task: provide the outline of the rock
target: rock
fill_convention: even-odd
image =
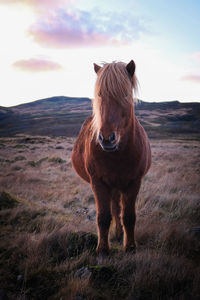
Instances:
[[[79,269],[75,272],[74,277],[74,278],[89,279],[92,273],[91,272],[88,268],[89,267],[83,267]]]
[[[17,277],[17,281],[22,281],[23,277],[23,275],[18,275]]]
[[[74,214],[78,216],[81,215],[86,215],[87,214],[89,209],[85,207],[72,207],[72,210]]]
[[[97,211],[93,210],[90,212],[91,213],[87,215],[87,219],[91,221],[94,221],[96,218],[96,212]]]

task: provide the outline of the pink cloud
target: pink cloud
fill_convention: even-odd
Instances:
[[[98,47],[107,45],[111,46],[122,45],[120,44],[125,44],[108,36],[98,33],[95,32],[91,33],[83,32],[80,28],[80,30],[65,28],[58,30],[57,29],[49,31],[47,30],[40,29],[38,30],[33,28],[29,30],[30,35],[33,37],[36,42],[45,47],[62,48],[88,47],[92,46],[93,47]]]
[[[37,20],[28,30],[28,34],[32,37],[35,42],[45,47],[60,48],[92,47],[113,46],[127,45],[138,39],[141,32],[147,32],[139,18],[134,16],[130,13],[121,12],[118,14],[111,12],[107,12],[96,9],[92,11],[80,10],[74,7],[77,2],[82,0],[0,0],[0,3],[9,4],[17,3],[30,6],[36,12]]]
[[[88,47],[113,46],[123,45],[128,44],[124,31],[124,26],[119,26],[118,21],[113,21],[106,25],[105,22],[102,18],[102,16],[96,16],[92,14],[87,12],[79,11],[76,13],[72,12],[68,12],[60,10],[56,13],[52,14],[51,13],[41,18],[34,24],[30,27],[28,31],[29,35],[33,37],[34,41],[41,45],[45,47],[62,48]],[[125,26],[127,33],[128,34],[127,26]],[[131,34],[134,32],[132,29]]]
[[[0,4],[21,4],[30,6],[36,14],[37,20],[28,30],[28,34],[32,37],[35,42],[45,47],[60,48],[92,47],[113,46],[126,45],[131,43],[135,40],[139,39],[141,32],[146,32],[142,21],[137,16],[133,16],[132,13],[122,12],[117,14],[113,12],[107,12],[96,9],[92,11],[81,10],[75,7],[75,4],[82,0],[0,0]]]
[[[62,66],[55,62],[49,60],[33,58],[29,58],[31,59],[23,60],[19,60],[14,63],[13,62],[13,67],[14,67],[22,71],[31,72],[37,72],[54,71],[61,70]]]
[[[190,81],[198,83],[200,83],[200,75],[192,74],[188,75],[186,75],[181,78],[183,80]]]

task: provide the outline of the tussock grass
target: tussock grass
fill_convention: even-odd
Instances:
[[[61,159],[63,158],[52,156],[54,157],[49,158],[48,160],[49,162],[61,164],[66,162],[66,160]]]
[[[4,209],[8,209],[16,207],[20,202],[20,200],[14,196],[9,193],[5,191],[4,190],[1,194],[0,192],[0,210]]]
[[[145,178],[137,202],[137,218],[136,227],[137,253],[133,255],[124,253],[121,245],[116,242],[111,231],[111,252],[110,256],[101,260],[96,257],[95,250],[97,241],[94,197],[88,185],[83,183],[72,170],[70,156],[73,143],[73,139],[30,137],[22,137],[5,139],[1,142],[4,146],[0,148],[0,208],[1,239],[0,246],[0,262],[1,270],[0,275],[1,291],[11,299],[39,299],[93,300],[171,299],[200,299],[200,203],[199,199],[200,191],[199,181],[200,169],[199,155],[200,151],[200,142],[192,140],[152,140],[153,163],[149,173]],[[19,159],[18,151],[21,146],[27,146],[23,150],[23,156]],[[13,166],[18,166],[22,169],[14,169]],[[30,144],[34,144],[34,148],[30,148]]]

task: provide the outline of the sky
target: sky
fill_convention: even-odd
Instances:
[[[182,102],[200,102],[200,0],[192,0],[75,0],[0,0],[0,76],[1,80],[0,91],[0,106],[12,106],[36,100],[54,96],[87,97],[93,98],[96,75],[93,68],[93,63],[101,65],[105,62],[120,61],[127,63],[133,59],[136,65],[136,73],[139,83],[138,98],[145,101],[171,101],[178,100]]]

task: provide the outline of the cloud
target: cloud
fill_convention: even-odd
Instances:
[[[144,24],[145,22],[140,18],[133,15],[132,11],[106,12],[97,8],[90,11],[84,11],[76,8],[76,3],[83,0],[0,0],[0,4],[20,4],[28,6],[35,11],[36,21],[27,31],[29,35],[33,38],[34,41],[44,47],[57,48],[97,47],[130,44],[134,41],[140,38],[141,33],[147,32]]]
[[[56,71],[61,69],[62,67],[61,65],[55,62],[48,60],[44,59],[30,58],[31,59],[23,60],[19,60],[15,62],[14,62],[12,66],[22,71],[31,72],[39,72],[52,71]]]
[[[0,0],[0,4],[8,5],[11,4],[21,4],[29,6],[36,8],[57,8],[63,6],[67,4],[67,5],[71,5],[76,1],[72,0]]]
[[[62,48],[85,47],[98,47],[108,45],[110,46],[115,45],[128,44],[139,38],[140,33],[147,31],[138,19],[130,15],[124,15],[122,14],[118,15],[110,13],[102,13],[99,11],[88,12],[79,10],[71,11],[58,10],[45,16],[41,16],[38,21],[29,28],[29,33],[37,43],[45,47]]]
[[[186,75],[181,78],[183,80],[190,81],[198,83],[200,83],[200,75],[192,74],[188,75]]]

